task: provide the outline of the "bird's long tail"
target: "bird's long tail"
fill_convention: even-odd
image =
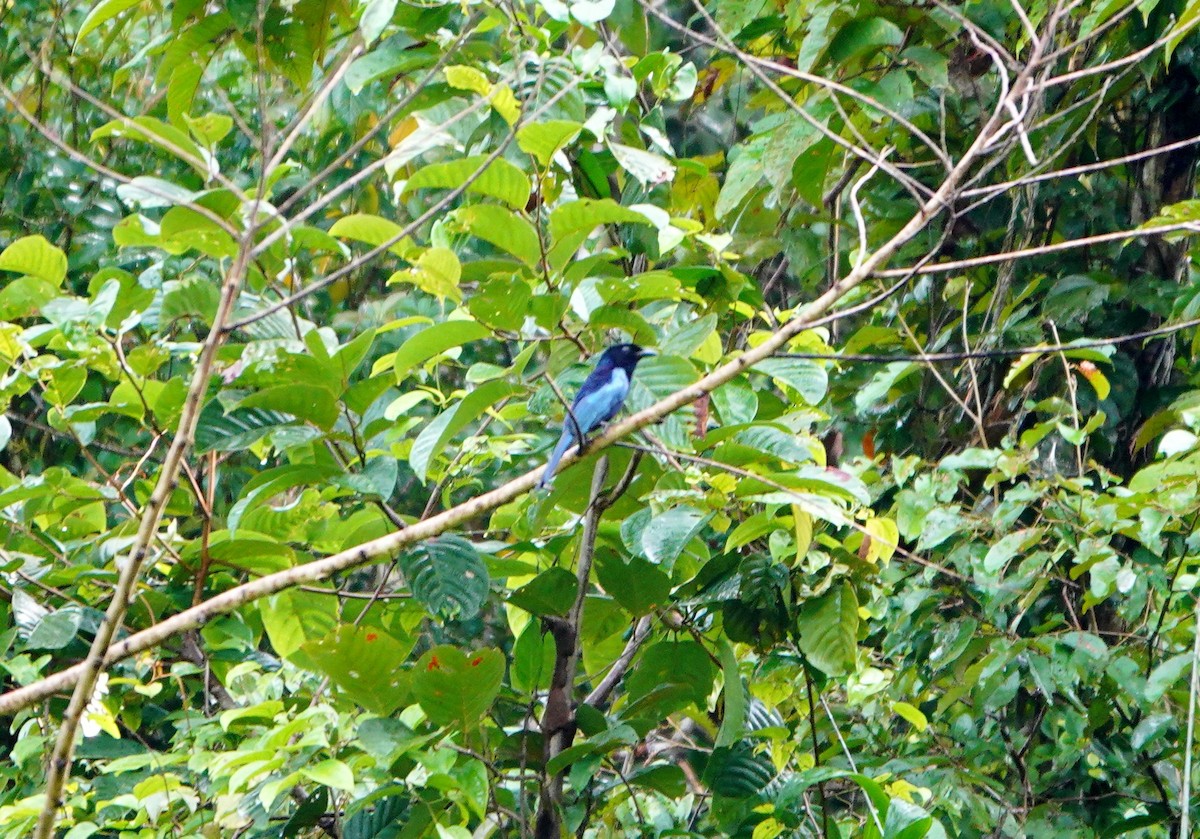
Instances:
[[[559,462],[570,447],[577,441],[568,422],[547,463],[546,468],[539,483],[541,488],[548,488],[552,485]]]

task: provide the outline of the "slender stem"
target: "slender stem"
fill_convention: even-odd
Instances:
[[[1184,763],[1180,788],[1180,822],[1179,839],[1190,839],[1190,807],[1192,783],[1191,779],[1193,746],[1195,733],[1195,721],[1197,701],[1200,696],[1200,598],[1197,598],[1195,609],[1195,622],[1193,652],[1189,699]]]

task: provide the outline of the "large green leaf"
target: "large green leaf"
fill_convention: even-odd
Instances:
[[[768,755],[756,753],[748,743],[739,742],[731,746],[718,747],[710,754],[703,779],[715,794],[732,798],[745,798],[762,794],[775,776],[775,770]]]
[[[83,614],[79,607],[65,607],[44,615],[38,620],[28,635],[26,646],[31,649],[57,650],[66,646],[75,639],[82,624]]]
[[[548,167],[554,154],[575,138],[583,128],[582,124],[572,121],[552,120],[550,121],[527,124],[517,131],[517,141],[520,148],[535,158],[542,167]]]
[[[647,557],[655,563],[669,570],[692,539],[696,537],[711,516],[691,507],[675,507],[652,518],[641,535],[641,547]]]
[[[448,645],[442,645],[427,651],[414,666],[412,684],[413,692],[429,719],[437,725],[473,728],[479,725],[499,692],[505,668],[505,656],[497,650],[487,648],[467,653]]]
[[[196,451],[201,454],[212,451],[236,451],[245,450],[263,437],[281,428],[294,425],[295,421],[291,416],[275,411],[256,409],[239,409],[226,414],[217,402],[213,401],[206,405],[201,414],[196,433]]]
[[[238,409],[263,409],[269,411],[291,414],[299,419],[306,420],[325,430],[331,429],[338,417],[339,411],[336,394],[324,387],[303,382],[294,382],[288,384],[273,386],[249,395],[237,404]]]
[[[537,233],[531,224],[511,210],[497,205],[478,204],[461,208],[455,212],[454,219],[469,233],[517,257],[530,267],[536,267],[541,257],[541,246]]]
[[[402,835],[401,830],[405,823],[405,818],[414,800],[404,787],[405,794],[399,795],[394,794],[378,799],[372,809],[362,809],[346,820],[342,832],[343,839],[397,839]]]
[[[404,184],[404,193],[426,188],[453,189],[459,187],[475,175],[482,167],[482,172],[466,188],[466,192],[494,197],[517,209],[524,208],[529,199],[531,183],[527,175],[502,157],[487,163],[487,156],[480,155],[443,163],[430,164],[417,171]]]
[[[329,234],[336,237],[349,239],[377,247],[387,242],[393,242],[389,249],[394,253],[403,257],[409,252],[412,244],[399,237],[403,229],[399,224],[376,215],[357,213],[339,218],[329,229]]]
[[[389,715],[411,700],[409,674],[400,667],[412,649],[415,638],[400,639],[376,627],[358,627],[346,624],[304,644],[301,651],[309,664],[323,673],[357,704],[375,713]]]
[[[832,588],[825,594],[807,601],[803,604],[797,617],[796,626],[799,647],[812,664],[827,674],[834,676],[843,674],[853,666],[857,642],[859,621],[857,600],[852,586],[847,581]]]
[[[12,271],[41,279],[56,286],[61,284],[67,273],[67,259],[62,250],[49,243],[45,238],[39,235],[17,238],[0,253],[0,270]]]
[[[81,24],[76,35],[76,42],[80,41],[97,28],[120,14],[124,11],[139,4],[139,0],[102,0],[91,9]]]
[[[321,638],[331,631],[337,622],[335,598],[331,597],[333,590],[327,595],[293,589],[289,589],[260,601],[259,610],[269,639],[277,655],[287,659],[308,642]]]
[[[621,606],[632,614],[638,616],[650,613],[656,607],[667,604],[671,588],[671,578],[654,564],[635,555],[626,562],[616,553],[604,552],[598,556],[596,568],[597,577],[601,585]]]
[[[683,640],[679,641],[662,641],[647,647],[627,680],[627,688],[631,701],[646,697],[666,685],[680,686],[681,691],[665,700],[658,710],[675,710],[691,703],[700,708],[706,708],[708,696],[714,686],[716,670],[707,652],[696,641]]]
[[[468,619],[477,615],[488,593],[489,577],[485,563],[473,544],[459,536],[443,535],[437,539],[428,541],[402,556],[400,566],[415,597],[431,611],[442,616]]]
[[[743,735],[746,724],[747,694],[740,673],[736,656],[732,646],[723,640],[718,647],[718,657],[721,663],[724,684],[722,693],[724,704],[724,714],[715,744],[718,748],[731,746],[740,740]]]
[[[424,482],[431,462],[457,433],[479,417],[483,412],[498,405],[506,399],[524,390],[503,380],[493,380],[482,385],[469,393],[461,400],[442,413],[425,427],[414,442],[409,457],[410,465],[419,481]]]
[[[110,138],[122,138],[149,143],[190,164],[201,174],[208,174],[211,157],[194,142],[185,132],[154,117],[139,116],[126,120],[113,120],[94,130],[90,136],[93,141]]]
[[[315,485],[343,474],[340,468],[330,465],[304,464],[297,464],[279,467],[261,472],[244,485],[242,497],[230,508],[227,519],[227,527],[231,533],[236,532],[243,517],[251,511],[269,502],[275,497],[288,492],[297,487]]]
[[[824,399],[828,386],[828,374],[825,368],[813,360],[793,358],[768,358],[755,365],[755,369],[768,375],[785,385],[795,389],[809,405],[817,405]]]
[[[552,237],[557,240],[577,232],[588,232],[601,225],[618,223],[651,224],[650,220],[644,215],[634,210],[624,207],[610,199],[580,199],[559,205],[550,213],[549,226]]]
[[[447,350],[490,336],[490,330],[473,320],[452,320],[431,326],[415,334],[402,345],[393,357],[393,366],[398,382],[403,382],[412,368]]]
[[[498,276],[488,281],[473,295],[468,303],[468,310],[480,322],[492,328],[516,331],[523,325],[530,314],[533,295],[528,283],[519,277],[510,277]]]
[[[564,568],[554,567],[543,572],[534,579],[509,595],[508,602],[538,616],[566,615],[576,599],[578,583],[574,574]]]

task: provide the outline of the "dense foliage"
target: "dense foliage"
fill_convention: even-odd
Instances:
[[[1200,78],[1196,0],[903,2],[867,0],[541,0],[526,4],[319,0],[101,0],[90,5],[9,0],[0,18],[0,674],[3,678],[0,836],[575,836],[662,835],[936,837],[1177,835],[1190,823],[1200,545],[1200,290],[1192,263]],[[618,340],[655,348],[635,374],[627,414],[545,491],[533,485],[594,354]]]

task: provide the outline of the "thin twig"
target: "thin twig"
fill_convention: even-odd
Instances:
[[[1184,763],[1179,793],[1180,797],[1180,824],[1179,839],[1191,839],[1190,826],[1190,807],[1192,783],[1191,778],[1193,749],[1195,740],[1195,720],[1197,703],[1200,698],[1200,598],[1197,598],[1195,609],[1194,640],[1185,744],[1185,751]]]

